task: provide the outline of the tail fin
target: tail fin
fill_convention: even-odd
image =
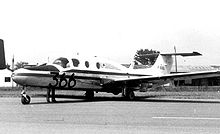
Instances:
[[[154,74],[161,75],[170,74],[173,63],[173,59],[172,56],[174,55],[178,56],[178,55],[186,57],[184,56],[200,56],[201,54],[197,52],[192,52],[194,53],[173,53],[163,54],[159,54],[159,55],[155,63],[152,67],[153,71],[154,69]]]
[[[4,45],[4,41],[0,39],[0,69],[5,69],[6,68],[5,57]]]
[[[154,64],[151,68],[152,69],[152,73],[154,73],[154,75],[162,75],[169,74],[171,70],[173,64],[173,60],[172,55],[168,55],[166,56],[159,54],[159,56],[157,58],[156,62]]]

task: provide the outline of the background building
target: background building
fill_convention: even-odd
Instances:
[[[208,78],[192,79],[178,80],[174,81],[174,85],[177,86],[220,86],[220,77],[210,77],[212,78]],[[213,66],[209,65],[203,66],[190,66],[192,65],[184,66],[181,65],[176,68],[178,68],[177,72],[176,72],[175,67],[172,67],[171,73],[186,73],[192,72],[205,71],[219,70],[220,67],[218,66]]]
[[[15,85],[12,80],[11,77],[12,73],[13,72],[7,69],[2,69],[4,70],[0,70],[0,87],[12,87],[12,83],[13,84]]]

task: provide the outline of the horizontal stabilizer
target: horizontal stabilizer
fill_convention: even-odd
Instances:
[[[197,52],[193,52],[191,53],[171,53],[165,54],[161,54],[162,56],[166,56],[179,55],[184,57],[189,56],[199,56],[203,55]]]
[[[163,54],[160,53],[146,54],[139,55],[144,57],[147,56],[155,56],[159,55],[166,56],[173,56],[173,55],[186,57],[187,56],[199,56],[203,55],[198,52],[194,52],[190,53],[161,53]]]

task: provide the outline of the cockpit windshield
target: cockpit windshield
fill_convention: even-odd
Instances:
[[[66,68],[68,63],[69,63],[69,60],[66,58],[61,57],[57,59],[52,63],[55,64],[62,66],[64,68]]]

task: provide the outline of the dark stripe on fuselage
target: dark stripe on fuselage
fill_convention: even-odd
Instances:
[[[30,73],[19,73],[14,75],[15,77],[18,76],[25,76],[30,77],[28,76],[37,77],[47,77],[51,78],[55,76],[54,74],[44,74]],[[82,76],[74,76],[75,79],[84,79],[97,80],[101,80],[101,78],[96,77]],[[68,78],[72,77],[69,75],[64,76],[67,78]],[[56,77],[60,78],[62,76],[60,75]]]

